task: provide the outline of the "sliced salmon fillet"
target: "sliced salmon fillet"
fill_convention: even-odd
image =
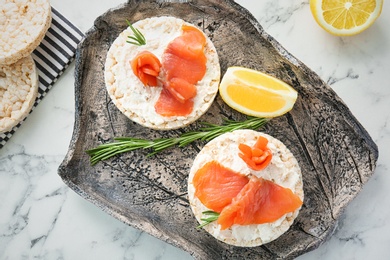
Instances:
[[[166,80],[169,81],[173,78],[181,78],[191,84],[195,84],[204,77],[206,70],[206,63],[207,59],[204,53],[204,48],[206,44],[206,38],[200,30],[192,26],[182,25],[183,34],[169,43],[162,57],[162,65],[166,76]]]
[[[163,63],[163,67],[166,72],[167,80],[168,81],[173,78],[181,78],[186,80],[187,82],[195,85],[199,80],[203,78],[206,70],[206,66],[205,62],[202,62],[198,60],[193,60],[179,56],[176,54],[169,53],[164,55]]]
[[[166,104],[167,92],[162,92],[162,94],[155,105],[156,112],[160,114],[159,111],[166,111],[165,106],[169,107],[169,114],[172,116],[184,115],[181,113],[185,110],[180,108],[182,106],[186,106],[190,103],[186,102],[196,96],[196,85],[204,76],[206,72],[206,65],[207,59],[204,50],[206,43],[206,39],[202,32],[193,26],[182,25],[183,33],[170,42],[164,52],[162,58],[162,68],[165,76],[164,81],[164,88],[168,89],[170,95],[178,101],[172,104]],[[177,108],[178,114],[174,113]],[[187,111],[192,112],[192,110],[184,109]],[[168,115],[164,112],[163,117]]]
[[[131,67],[133,71],[133,72],[140,80],[145,86],[157,86],[157,78],[159,74],[161,67],[161,63],[159,59],[152,53],[148,51],[141,51],[131,62]]]
[[[198,170],[193,177],[193,184],[195,188],[195,196],[208,208],[216,212],[220,212],[228,205],[229,205],[241,190],[250,180],[245,176],[237,173],[230,169],[224,167],[216,161],[211,161]]]
[[[234,199],[233,199],[231,204],[227,205],[221,212],[219,217],[217,223],[221,225],[222,230],[229,228],[234,224],[244,225],[269,223],[275,221],[287,213],[292,212],[299,208],[302,204],[302,200],[289,189],[276,184],[271,181],[252,176],[250,180]]]
[[[272,159],[272,154],[271,150],[267,147],[268,141],[265,137],[261,136],[260,136],[253,147],[251,147],[243,143],[239,144],[239,149],[240,151],[239,156],[248,166],[250,168],[257,171],[262,170],[268,166]]]
[[[154,107],[155,107],[156,114],[157,113],[163,116],[169,117],[172,116],[185,116],[191,113],[193,109],[193,100],[190,99],[183,102],[178,101],[177,99],[173,97],[167,89],[163,89],[160,94],[159,98]]]
[[[186,80],[179,78],[172,78],[171,80],[164,84],[164,88],[168,90],[173,97],[178,101],[182,103],[183,103],[188,100],[193,98],[196,96],[197,92],[196,86],[192,84],[187,82]]]
[[[186,59],[193,60],[205,61],[207,59],[203,53],[204,51],[204,47],[206,43],[206,37],[196,28],[192,26],[184,25],[182,27],[183,34],[170,43],[167,48],[166,54],[173,54],[178,57],[181,57]]]

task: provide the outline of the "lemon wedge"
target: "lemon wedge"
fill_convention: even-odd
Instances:
[[[383,0],[310,0],[310,7],[314,18],[321,27],[328,32],[334,35],[341,36],[348,36],[355,35],[369,28],[379,16],[381,12],[383,4]]]
[[[267,118],[279,116],[284,114],[292,109],[297,98],[297,91],[284,82],[276,78],[258,71],[242,67],[229,67],[223,77],[219,87],[219,92],[224,102],[232,108],[246,115],[258,117],[265,117]]]

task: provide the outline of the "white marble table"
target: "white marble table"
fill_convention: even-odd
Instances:
[[[77,195],[65,185],[57,174],[57,168],[66,154],[73,130],[74,110],[74,63],[68,69],[22,126],[0,152],[0,259],[192,259],[189,254],[124,224],[110,216]],[[239,0],[237,2],[251,11],[265,29],[291,53],[313,70],[335,90],[370,134],[379,147],[379,158],[376,171],[363,190],[347,208],[340,219],[337,231],[331,238],[317,249],[298,258],[301,259],[390,259],[390,196],[389,192],[390,180],[390,32],[390,5],[386,2],[381,16],[370,29],[355,37],[342,38],[329,35],[317,25],[311,15],[308,0],[302,1],[265,0],[261,1]],[[124,2],[119,0],[52,0],[52,5],[69,19],[84,32],[92,26],[95,18],[107,10]]]

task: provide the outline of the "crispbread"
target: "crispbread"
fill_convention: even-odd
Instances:
[[[105,66],[105,81],[108,92],[113,102],[118,108],[123,113],[132,120],[146,127],[154,129],[165,130],[180,128],[193,122],[206,112],[211,105],[218,91],[218,87],[220,78],[220,69],[218,57],[216,50],[210,39],[206,36],[207,41],[205,49],[205,53],[207,58],[206,70],[206,74],[202,80],[197,83],[197,95],[194,99],[194,108],[191,114],[187,116],[179,116],[165,117],[160,115],[155,112],[154,107],[162,89],[161,83],[159,87],[145,87],[133,73],[129,63],[139,52],[146,50],[150,51],[161,60],[162,55],[166,47],[172,40],[181,35],[183,24],[192,25],[180,19],[172,17],[163,16],[161,17],[154,17],[141,20],[133,24],[134,27],[140,30],[146,39],[146,45],[138,46],[127,43],[128,36],[133,34],[129,28],[123,31],[113,43],[108,51]]]
[[[250,130],[237,130],[218,137],[206,144],[196,157],[190,172],[188,180],[188,194],[191,208],[198,222],[201,224],[202,212],[210,209],[203,205],[195,195],[195,189],[192,183],[195,173],[207,163],[214,160],[217,161],[224,166],[247,176],[252,175],[273,181],[277,184],[290,189],[303,200],[304,196],[302,178],[300,168],[297,161],[293,155],[281,141],[266,134]],[[299,208],[293,212],[285,215],[274,222],[265,224],[254,224],[245,226],[235,225],[228,229],[220,231],[220,227],[215,221],[207,225],[203,228],[217,239],[232,245],[244,247],[249,247],[258,246],[269,242],[277,238],[289,229],[298,214]],[[273,155],[271,163],[262,171],[255,171],[248,168],[246,164],[238,155],[239,151],[238,147],[239,143],[244,143],[252,147],[259,136],[265,136],[269,141],[268,146]]]
[[[0,64],[7,65],[14,63],[24,57],[28,56],[39,45],[43,38],[51,23],[51,8],[49,0],[34,0],[16,1],[0,0]]]
[[[30,55],[11,65],[0,65],[0,133],[9,131],[27,116],[31,109],[37,96],[38,90],[38,75],[34,61]]]

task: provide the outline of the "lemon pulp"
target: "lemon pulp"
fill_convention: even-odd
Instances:
[[[227,90],[230,97],[231,96],[233,101],[242,106],[244,106],[248,109],[257,112],[270,112],[281,109],[286,105],[286,101],[278,95],[265,90],[253,87],[240,85],[236,84],[231,84],[233,85],[229,85]],[[258,98],[252,98],[256,96]]]

